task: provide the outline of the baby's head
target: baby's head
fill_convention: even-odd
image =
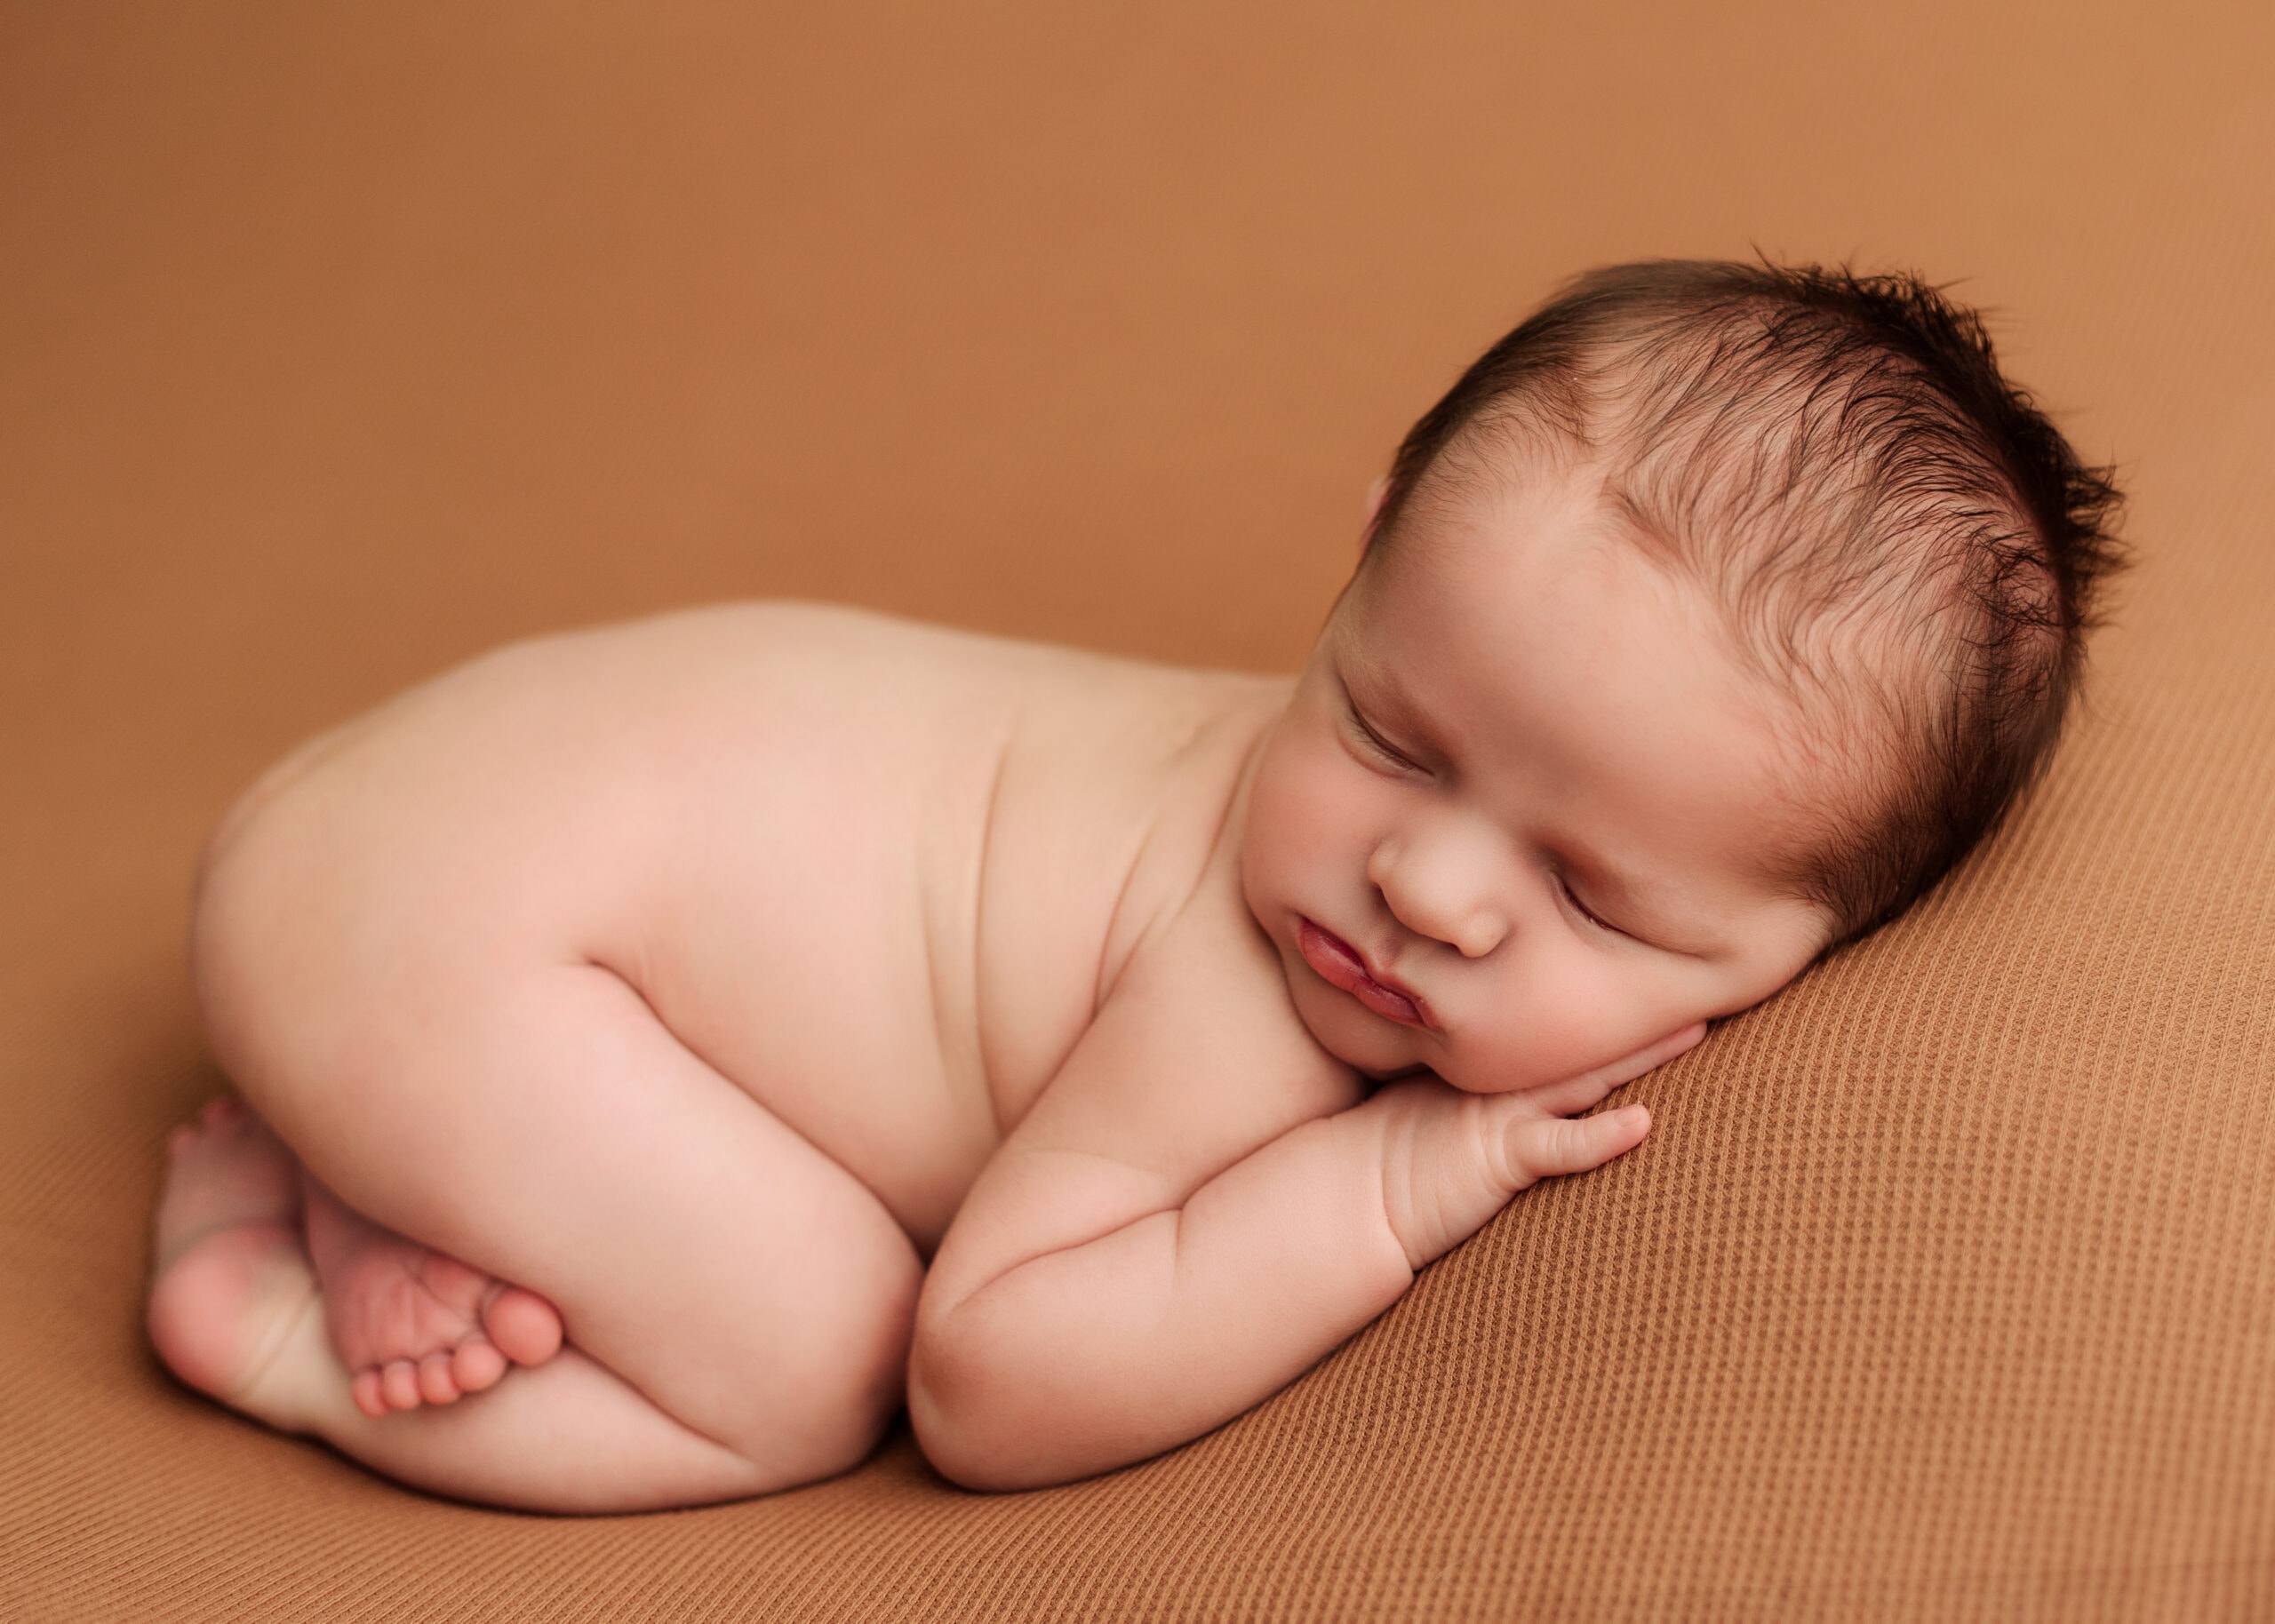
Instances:
[[[2043,765],[2073,696],[2096,586],[2112,566],[2114,490],[1998,371],[1978,321],[1912,279],[1720,263],[1658,261],[1590,273],[1493,347],[1409,433],[1369,510],[1362,558],[1250,780],[1242,873],[1250,908],[1279,948],[1299,1015],[1331,1052],[1376,1075],[1421,1066],[1480,1092],[1532,1087],[1622,1060],[1765,998],[1825,950],[1900,912],[1987,832]]]

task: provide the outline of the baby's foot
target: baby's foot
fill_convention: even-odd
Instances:
[[[535,1365],[552,1358],[563,1343],[559,1313],[542,1297],[499,1279],[385,1228],[344,1205],[312,1176],[304,1181],[307,1247],[321,1281],[329,1341],[352,1374],[354,1402],[372,1418],[427,1404],[445,1405],[497,1384],[511,1365]]]
[[[156,1273],[148,1309],[148,1333],[164,1362],[188,1384],[261,1417],[287,1424],[261,1389],[301,1319],[314,1312],[315,1284],[300,1234],[299,1166],[261,1121],[235,1099],[217,1100],[170,1139],[170,1164],[156,1217]]]

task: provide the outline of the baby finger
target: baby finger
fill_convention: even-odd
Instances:
[[[1648,1109],[1639,1104],[1585,1118],[1519,1118],[1505,1129],[1507,1154],[1521,1187],[1544,1177],[1569,1174],[1594,1168],[1639,1144],[1649,1130]]]

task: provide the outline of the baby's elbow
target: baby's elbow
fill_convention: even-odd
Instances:
[[[984,1364],[969,1347],[958,1349],[949,1338],[929,1333],[921,1319],[909,1360],[906,1400],[912,1429],[922,1451],[935,1469],[950,1481],[968,1489],[988,1491],[1028,1486],[1015,1480],[993,1419],[990,1396],[993,1386]]]
[[[1020,1370],[1010,1349],[994,1344],[978,1323],[946,1324],[920,1312],[908,1365],[906,1403],[913,1431],[926,1458],[940,1475],[961,1486],[986,1493],[1043,1487],[1087,1474],[1060,1459],[1065,1441],[1079,1430],[1057,1413],[1050,1394],[1033,1371]]]

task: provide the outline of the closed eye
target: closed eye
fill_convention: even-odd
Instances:
[[[1353,705],[1347,712],[1353,728],[1368,750],[1392,766],[1401,770],[1421,770],[1418,764],[1384,738]]]
[[[1576,912],[1596,928],[1614,935],[1629,937],[1630,934],[1604,919],[1586,906],[1561,873],[1554,873],[1552,878],[1555,887]]]

